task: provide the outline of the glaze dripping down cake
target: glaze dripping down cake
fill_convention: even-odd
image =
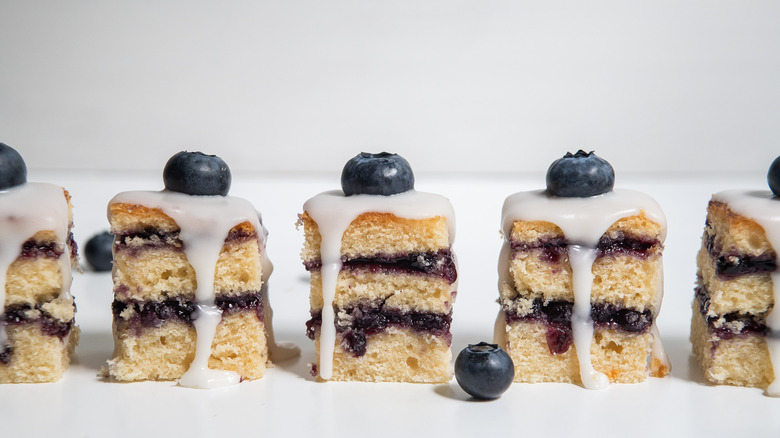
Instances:
[[[167,189],[160,192],[123,192],[109,203],[108,216],[114,236],[113,301],[115,352],[107,367],[108,376],[116,380],[123,381],[180,379],[182,386],[205,387],[219,386],[262,377],[269,361],[266,281],[271,269],[265,250],[266,232],[254,207],[244,199],[227,196],[227,189],[197,191],[198,181],[178,185],[168,177],[176,167],[188,167],[191,160],[223,161],[219,158],[198,153],[181,152],[170,159],[165,171]],[[184,189],[195,194],[178,192]]]
[[[58,381],[65,372],[78,339],[78,329],[74,326],[75,304],[70,292],[71,278],[71,266],[77,263],[76,247],[72,234],[72,208],[69,194],[62,187],[51,184],[26,182],[26,166],[16,151],[0,142],[3,167],[9,162],[8,155],[16,157],[16,168],[3,170],[0,197],[0,383],[33,383]],[[9,185],[7,180],[8,173],[17,173],[20,177]]]
[[[348,162],[341,180],[343,190],[322,193],[307,201],[300,219],[304,229],[305,241],[302,257],[306,268],[311,273],[310,320],[307,324],[307,335],[316,342],[317,359],[312,372],[321,379],[347,381],[446,382],[451,379],[450,325],[456,286],[457,270],[452,249],[454,225],[452,207],[447,199],[437,195],[415,191],[408,163],[396,154],[367,154],[363,153]],[[403,180],[382,181],[382,177],[369,173],[377,167],[381,176],[390,174]],[[397,173],[380,170],[401,168]]]
[[[775,383],[780,372],[780,312],[773,311],[780,293],[780,277],[777,268],[777,250],[780,246],[780,200],[769,191],[745,191],[734,190],[716,193],[709,202],[701,247],[697,259],[697,283],[693,305],[691,336],[693,351],[707,380],[713,383],[768,388],[768,395],[780,396],[780,384]]]
[[[666,231],[664,215],[657,203],[647,195],[629,190],[612,190],[614,174],[610,165],[593,154],[581,151],[557,161],[548,172],[548,190],[515,193],[506,199],[503,209],[502,229],[505,241],[499,260],[499,286],[501,310],[496,325],[496,342],[506,348],[515,365],[515,382],[581,382],[586,388],[603,388],[610,382],[631,383],[645,380],[648,375],[664,376],[670,370],[654,324],[661,304],[662,292],[662,250]],[[609,176],[595,181],[588,179],[593,172],[580,172],[580,168],[589,166],[607,168]],[[561,161],[575,168],[565,169],[560,176]]]

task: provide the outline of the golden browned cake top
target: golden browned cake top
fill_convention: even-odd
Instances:
[[[604,234],[604,236],[614,239],[624,236],[641,237],[646,237],[661,240],[663,235],[663,229],[661,225],[651,220],[642,211],[640,214],[622,218],[618,220],[610,226]],[[563,239],[566,237],[559,226],[550,222],[544,221],[527,221],[517,220],[512,224],[511,240],[517,242],[534,242],[547,239]]]
[[[738,254],[755,255],[774,251],[762,226],[752,219],[733,212],[726,203],[713,200],[708,203],[707,220],[705,231],[710,238],[714,239],[714,244],[723,252],[733,252]]]
[[[109,205],[109,221],[111,225],[111,232],[115,234],[126,234],[143,230],[156,230],[162,232],[179,232],[180,228],[176,221],[162,211],[161,209],[149,207],[142,205],[116,202]],[[250,235],[255,233],[254,227],[249,221],[245,221],[232,228],[230,232],[239,232],[246,235]]]
[[[362,214],[353,220],[344,233],[341,240],[341,256],[349,258],[360,257],[368,257],[379,254],[392,255],[398,254],[435,252],[442,249],[448,249],[451,244],[447,219],[441,216],[423,219],[411,219],[399,217],[389,213],[381,213],[372,212]],[[320,246],[322,240],[317,223],[305,211],[299,218],[304,227],[305,241],[302,256],[304,261],[318,260],[320,256]]]

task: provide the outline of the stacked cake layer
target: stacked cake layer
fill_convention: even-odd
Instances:
[[[38,183],[26,183],[0,192],[0,383],[26,383],[55,381],[61,378],[68,365],[78,337],[78,330],[74,325],[75,304],[70,292],[71,267],[77,258],[75,244],[71,233],[72,223],[70,197],[60,186]]]
[[[661,305],[662,291],[662,252],[665,233],[665,219],[660,209],[652,199],[638,192],[616,191],[589,198],[562,198],[540,191],[519,193],[509,197],[504,206],[504,226],[505,244],[499,261],[501,314],[496,325],[496,342],[504,345],[515,363],[515,382],[581,382],[587,387],[601,387],[609,381],[626,383],[643,381],[649,374],[664,375],[668,370],[668,364],[654,333],[654,322]],[[650,359],[655,346],[656,354]]]
[[[772,224],[780,211],[780,201],[773,199],[770,192],[751,192],[729,191],[714,195],[708,206],[707,216],[701,249],[697,258],[697,284],[693,306],[691,337],[693,348],[706,378],[715,383],[748,386],[766,387],[775,380],[775,370],[770,352],[772,327],[769,318],[775,305],[777,274],[777,224]]]
[[[305,235],[305,244],[302,254],[305,267],[311,272],[310,320],[307,324],[307,333],[315,342],[318,360],[314,373],[323,380],[390,381],[411,382],[445,382],[451,379],[450,325],[457,275],[456,265],[452,251],[452,209],[447,200],[440,196],[411,191],[391,196],[362,195],[346,197],[340,192],[326,192],[308,201],[301,217]]]
[[[114,300],[113,304],[115,348],[113,359],[108,362],[108,375],[120,381],[180,379],[187,374],[200,374],[220,370],[235,374],[239,379],[257,379],[265,373],[268,355],[264,318],[264,276],[269,274],[270,267],[265,256],[265,232],[253,207],[243,199],[220,196],[195,196],[165,191],[161,192],[124,192],[113,199],[109,206],[109,221],[114,235]]]

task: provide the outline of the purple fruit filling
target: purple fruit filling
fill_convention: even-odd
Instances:
[[[619,237],[615,239],[606,236],[602,236],[597,246],[598,256],[606,256],[616,254],[620,254],[627,255],[639,258],[646,258],[654,248],[662,249],[660,241],[646,236],[629,236],[621,232]]]
[[[450,284],[454,283],[457,279],[457,270],[451,250],[447,249],[432,253],[414,253],[399,255],[388,255],[382,254],[372,257],[361,257],[342,260],[342,270],[364,270],[374,273],[415,273],[442,278]],[[321,267],[321,260],[303,262],[307,271],[318,271]]]
[[[746,313],[732,312],[724,315],[712,316],[707,316],[708,310],[710,303],[710,294],[706,287],[697,285],[695,297],[699,305],[699,310],[704,317],[707,323],[709,332],[712,333],[722,340],[727,340],[741,336],[766,336],[769,332],[765,318],[761,318],[754,315]],[[738,331],[735,327],[739,327]]]
[[[146,328],[158,328],[168,321],[175,320],[191,324],[197,317],[197,306],[195,302],[186,300],[182,298],[175,298],[162,301],[141,301],[137,300],[123,301],[115,300],[112,304],[112,310],[115,320],[121,320],[128,325],[138,335]],[[215,298],[215,305],[222,311],[223,316],[236,312],[248,310],[254,310],[259,321],[263,321],[264,311],[261,292],[249,292],[235,296],[219,296]],[[133,311],[132,316],[126,319],[120,315],[129,308]]]
[[[734,252],[723,253],[721,248],[715,242],[714,236],[708,234],[706,241],[707,250],[712,259],[715,260],[715,271],[718,276],[725,279],[730,279],[739,276],[759,273],[774,272],[777,268],[777,263],[775,253],[767,253],[756,255],[747,255]]]
[[[383,302],[364,303],[352,308],[339,310],[335,323],[337,333],[341,336],[341,346],[357,358],[366,354],[368,339],[371,335],[378,334],[390,327],[395,327],[409,329],[434,335],[445,339],[449,346],[451,339],[450,327],[451,323],[451,314],[442,314],[427,312],[403,312],[399,310],[386,307]],[[313,341],[322,324],[321,311],[312,312],[312,317],[306,324],[306,334]]]
[[[4,365],[8,365],[10,363],[12,356],[13,352],[13,348],[8,344],[4,345],[0,345],[0,364]]]
[[[9,306],[5,309],[5,313],[0,316],[0,324],[7,326],[27,324],[37,324],[44,335],[56,337],[62,341],[70,332],[73,326],[74,320],[64,322],[53,317],[44,311],[41,305],[18,304]],[[10,361],[13,353],[13,349],[10,344],[5,345],[0,345],[0,363],[7,365]],[[34,310],[38,312],[30,312]],[[33,314],[36,316],[29,316]]]
[[[602,236],[596,247],[598,257],[614,255],[626,255],[644,259],[648,257],[655,251],[660,251],[661,244],[659,240],[643,236],[630,236],[621,233],[617,238],[611,238],[607,236]],[[564,238],[556,237],[554,238],[543,238],[534,242],[521,242],[511,241],[511,247],[514,252],[520,252],[534,250],[541,250],[539,256],[542,261],[553,264],[560,263],[562,257],[568,253],[568,246],[572,243]]]
[[[114,246],[115,251],[122,251],[134,255],[143,250],[165,247],[174,249],[180,251],[184,249],[184,244],[179,238],[179,232],[168,232],[155,229],[143,229],[116,235]],[[231,229],[225,240],[225,244],[236,244],[243,243],[250,240],[257,239],[257,232],[247,232],[242,228]],[[128,243],[132,240],[139,240],[143,242],[142,244],[135,243],[131,245]]]
[[[573,302],[557,300],[546,302],[540,299],[535,299],[530,312],[520,316],[512,309],[504,309],[507,323],[523,321],[542,323],[546,325],[547,344],[551,354],[558,354],[565,353],[573,342],[571,325]],[[653,322],[653,316],[649,308],[642,311],[619,307],[609,304],[591,304],[591,317],[596,327],[617,330],[630,333],[643,333],[649,330]]]
[[[560,263],[562,257],[567,254],[567,241],[563,238],[543,238],[534,242],[517,242],[513,240],[511,242],[511,247],[514,252],[521,252],[535,250],[541,250],[539,256],[542,261],[553,264],[557,264]]]
[[[62,247],[54,242],[37,242],[32,239],[28,239],[22,246],[19,257],[27,259],[34,259],[40,257],[57,259],[62,255],[63,251]]]
[[[68,236],[68,245],[71,259],[76,260],[78,257],[78,246],[75,240],[72,232],[70,232]]]

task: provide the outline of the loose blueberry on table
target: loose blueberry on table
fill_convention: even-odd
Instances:
[[[460,352],[455,362],[455,372],[456,380],[463,390],[476,399],[488,400],[500,397],[510,386],[514,378],[514,365],[512,360],[506,352],[495,344],[481,342],[477,344],[470,344]]]
[[[3,143],[0,143],[0,191],[27,183],[27,169],[24,161],[20,154],[13,148]]]
[[[550,195],[562,197],[578,197],[582,198],[600,195],[612,191],[614,184],[614,170],[609,163],[592,152],[586,152],[580,150],[574,154],[568,153],[563,157],[553,162],[548,169],[546,177],[547,190]]]
[[[106,230],[91,237],[86,243],[84,253],[88,263],[95,271],[102,272],[111,271],[112,267],[112,255],[113,235]]]
[[[218,156],[205,154],[201,152],[194,152],[182,151],[171,157],[166,164],[163,173],[164,184],[168,190],[193,195],[201,196],[228,195],[232,180],[230,169],[227,164]]]
[[[404,158],[396,154],[384,152],[376,154],[363,152],[350,159],[343,168],[341,179],[342,190],[346,196],[361,194],[379,195],[388,196],[405,192],[414,189],[414,176],[410,165]]]
[[[769,168],[767,176],[768,184],[772,192],[776,197],[780,197],[780,155],[772,162]]]

